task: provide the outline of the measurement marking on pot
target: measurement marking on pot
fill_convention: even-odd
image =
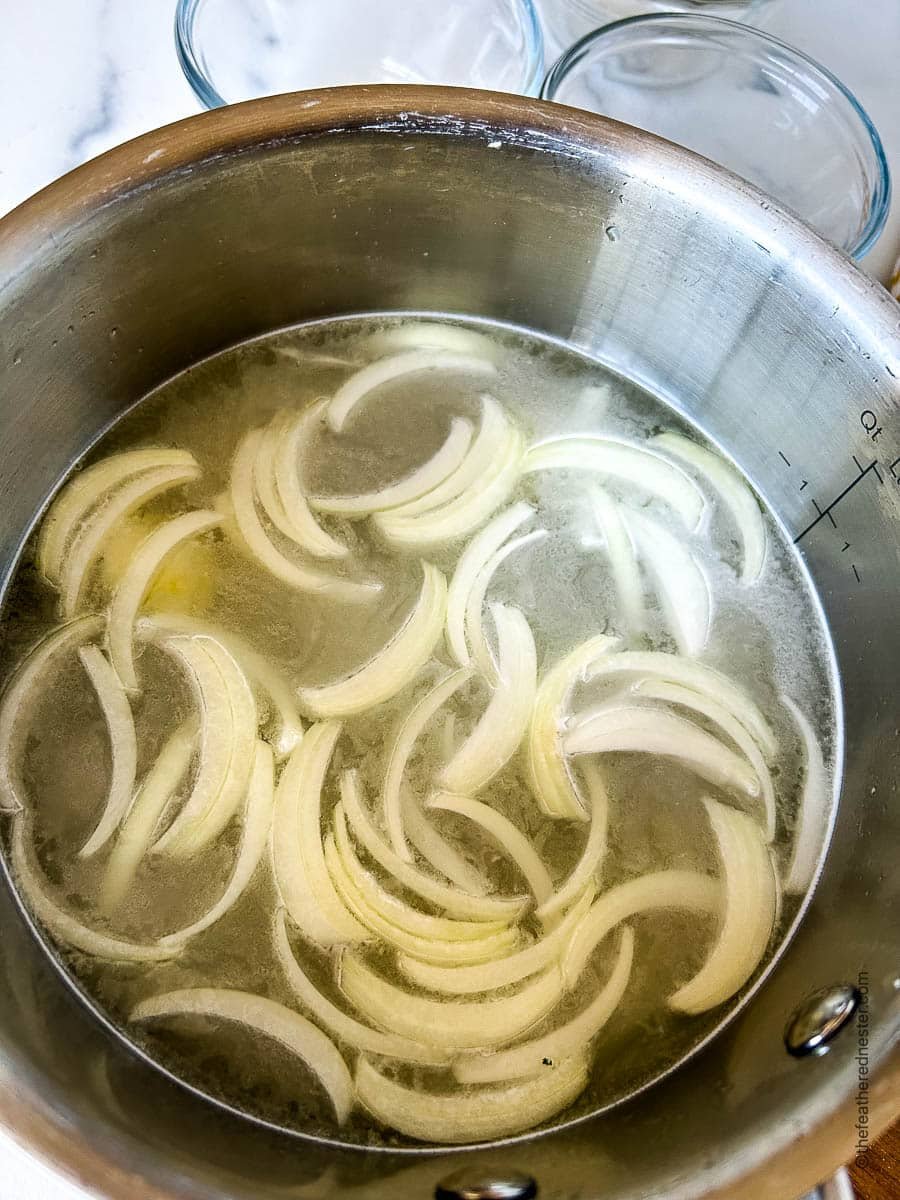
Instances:
[[[849,540],[848,542],[847,540],[842,548],[842,553],[846,551],[850,546]]]
[[[786,465],[791,466],[790,462],[784,454],[783,452],[779,450],[779,455],[782,459]]]
[[[869,464],[866,468],[862,468],[855,456],[852,457],[858,469],[859,473],[855,479],[828,505],[824,509],[820,508],[817,502],[812,500],[817,512],[817,517],[795,537],[794,544],[798,544],[821,520],[827,516],[831,522],[836,527],[834,519],[831,515],[832,511],[860,481],[864,479],[873,470],[880,483],[883,479],[877,470],[877,460]]]
[[[852,569],[858,583],[861,582],[860,576],[856,566],[853,563]]]
[[[802,482],[799,490],[802,491],[808,486],[808,482],[807,480],[803,480]]]

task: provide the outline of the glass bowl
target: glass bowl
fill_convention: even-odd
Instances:
[[[770,7],[776,0],[543,0],[541,10],[546,28],[556,42],[558,48],[567,47],[579,38],[603,25],[638,15],[678,12],[729,17],[750,24],[754,23],[760,12]]]
[[[870,249],[884,228],[890,201],[890,176],[880,136],[860,103],[834,75],[802,53],[758,30],[716,17],[678,14],[639,16],[607,25],[581,39],[558,60],[545,79],[541,97],[599,113],[647,130],[704,155],[750,181],[794,211],[826,239],[858,258]]]
[[[328,0],[178,0],[175,22],[176,50],[185,75],[202,104],[210,108],[265,95],[312,88],[365,83],[447,84],[537,95],[543,71],[543,44],[540,25],[531,0]]]

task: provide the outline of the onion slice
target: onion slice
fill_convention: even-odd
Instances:
[[[543,1075],[548,1069],[575,1056],[584,1055],[586,1048],[600,1032],[619,1006],[630,979],[634,952],[634,933],[627,926],[622,933],[614,965],[607,981],[590,1002],[574,1017],[564,1024],[515,1047],[486,1054],[470,1055],[457,1059],[453,1068],[454,1077],[463,1085],[488,1083]]]
[[[156,529],[142,542],[122,576],[116,589],[109,610],[107,637],[112,664],[126,690],[137,691],[138,683],[134,663],[133,630],[140,607],[166,557],[185,541],[199,535],[220,524],[221,516],[208,510],[187,513],[167,521]]]
[[[188,926],[160,939],[160,944],[181,948],[193,937],[205,931],[227,914],[240,898],[250,882],[264,853],[271,829],[274,798],[274,765],[272,752],[266,743],[257,740],[247,794],[243,833],[240,847],[228,885],[219,900],[204,914]]]
[[[717,915],[722,911],[723,889],[718,881],[699,872],[686,870],[664,870],[643,875],[614,887],[599,896],[588,913],[577,926],[562,961],[563,974],[567,988],[571,989],[576,985],[595,949],[617,925],[639,914],[666,909],[674,909],[702,915]]]
[[[760,795],[760,783],[755,772],[744,759],[700,727],[664,709],[637,705],[604,705],[574,717],[563,740],[564,751],[571,756],[588,753],[635,752],[655,754],[676,759],[702,778],[718,787],[737,790],[753,797]]]
[[[301,483],[301,465],[315,424],[321,420],[327,401],[319,401],[287,422],[283,433],[274,425],[271,437],[272,442],[277,442],[274,453],[274,477],[277,496],[292,527],[292,539],[305,551],[314,557],[337,558],[347,556],[349,549],[327,533],[316,521]],[[261,450],[264,460],[261,470],[266,468],[267,448]]]
[[[440,783],[447,791],[469,794],[481,789],[506,765],[518,748],[528,727],[537,689],[535,644],[528,622],[517,608],[496,603],[491,605],[491,613],[497,629],[499,668],[499,678],[486,709],[473,730],[441,772]]]
[[[67,547],[78,527],[90,511],[112,490],[133,476],[154,468],[175,468],[186,469],[199,476],[199,469],[193,455],[187,451],[162,448],[146,448],[113,455],[80,472],[64,486],[41,524],[36,557],[38,569],[54,586],[59,584]]]
[[[356,1068],[356,1088],[358,1101],[381,1123],[406,1135],[427,1142],[458,1144],[487,1141],[519,1133],[543,1122],[569,1106],[587,1085],[588,1071],[583,1058],[573,1059],[533,1079],[503,1087],[445,1094],[427,1093],[418,1088],[408,1088],[379,1072],[362,1056]]]
[[[128,699],[119,677],[98,646],[86,646],[79,650],[79,657],[96,693],[107,728],[109,738],[112,764],[111,775],[105,806],[97,825],[79,852],[79,857],[90,857],[105,846],[126,815],[132,803],[137,761],[137,743],[133,717]]]
[[[693,657],[699,655],[707,645],[712,617],[712,604],[708,579],[686,545],[656,520],[636,511],[630,511],[626,520],[646,569],[654,583],[666,621],[682,654]]]
[[[317,717],[346,717],[363,712],[393,697],[411,682],[419,671],[428,661],[441,634],[446,610],[446,580],[435,566],[423,561],[423,582],[418,599],[403,625],[372,659],[345,678],[330,684],[298,689],[301,705]]]
[[[381,358],[356,372],[339,387],[327,407],[327,421],[332,431],[339,434],[358,404],[376,389],[410,375],[431,371],[440,371],[495,375],[497,369],[491,361],[483,357],[458,354],[446,351],[422,350]]]
[[[607,556],[609,560],[618,603],[626,631],[633,636],[644,632],[646,625],[643,586],[635,552],[619,506],[603,488],[595,484],[590,487],[588,494],[596,521],[605,542]]]
[[[0,811],[17,812],[25,808],[25,801],[15,762],[17,735],[30,707],[38,686],[46,672],[57,660],[97,635],[103,627],[103,620],[97,616],[84,616],[66,624],[47,635],[30,651],[15,671],[4,692],[0,709]]]
[[[486,594],[496,571],[511,554],[527,545],[546,538],[548,530],[540,529],[509,540],[495,552],[481,570],[475,580],[466,602],[465,621],[468,643],[472,658],[482,673],[491,684],[496,684],[498,677],[498,667],[484,633],[482,615]]]
[[[118,962],[145,963],[165,961],[175,956],[173,950],[158,945],[134,943],[89,928],[75,917],[58,906],[48,893],[46,883],[39,877],[37,865],[31,862],[32,853],[26,843],[25,818],[20,816],[14,821],[11,837],[11,857],[14,877],[18,886],[36,917],[56,940],[90,956]]]
[[[357,1050],[406,1062],[427,1065],[444,1065],[449,1059],[449,1052],[436,1045],[426,1045],[370,1028],[340,1009],[324,996],[303,971],[292,950],[287,932],[284,909],[278,911],[274,925],[274,940],[277,958],[287,980],[299,1003],[310,1012],[311,1016],[341,1042]]]
[[[427,998],[398,988],[377,974],[352,953],[345,953],[341,963],[340,988],[362,1014],[384,1029],[418,1041],[433,1042],[452,1050],[500,1045],[513,1040],[553,1008],[562,996],[563,989],[560,971],[553,966],[512,994],[474,1001],[462,1001]]]
[[[403,323],[377,331],[368,339],[372,345],[395,352],[410,350],[438,350],[495,360],[498,354],[498,345],[487,335],[468,328],[436,321],[403,321]]]
[[[590,800],[590,831],[580,858],[563,885],[538,907],[535,915],[542,921],[552,920],[584,894],[585,889],[592,881],[596,882],[599,866],[606,850],[609,813],[609,801],[606,786],[601,772],[595,763],[588,761],[582,767]]]
[[[368,936],[367,931],[349,911],[336,890],[325,861],[321,829],[321,790],[341,727],[336,721],[311,725],[285,767],[276,791],[271,846],[274,876],[282,901],[293,921],[307,938],[324,947],[363,940]]]
[[[140,1022],[184,1016],[201,1016],[216,1021],[234,1022],[273,1041],[303,1062],[316,1077],[328,1096],[339,1124],[345,1123],[353,1103],[353,1081],[341,1055],[331,1040],[305,1017],[272,1000],[243,991],[214,988],[197,988],[174,991],[151,997],[138,1004],[130,1014],[131,1022]]]
[[[390,750],[382,793],[382,801],[384,821],[394,852],[411,863],[412,857],[407,844],[404,826],[404,810],[401,793],[404,772],[415,744],[427,724],[438,711],[472,676],[472,670],[460,669],[446,676],[417,701],[404,720]]]
[[[689,530],[696,529],[705,508],[704,496],[687,474],[663,457],[645,448],[628,442],[602,437],[564,437],[539,443],[528,450],[522,466],[523,473],[552,469],[586,470],[623,481],[663,501],[675,511]]]
[[[378,491],[355,495],[315,496],[309,501],[319,511],[351,517],[358,517],[389,510],[414,500],[430,492],[459,467],[468,452],[472,437],[472,425],[464,418],[454,418],[451,423],[450,432],[441,447],[428,461],[404,478]]]
[[[706,478],[718,495],[737,527],[742,542],[743,562],[740,574],[741,582],[747,585],[756,582],[762,572],[766,558],[767,538],[763,514],[753,492],[736,469],[718,454],[700,446],[680,433],[667,432],[654,437],[651,444],[680,459]]]
[[[436,830],[423,812],[417,799],[406,791],[402,797],[404,830],[409,840],[418,852],[430,865],[458,887],[474,896],[485,896],[489,889],[488,883],[482,874],[448,841]]]
[[[528,735],[526,765],[530,786],[541,809],[551,817],[585,819],[585,811],[575,789],[559,743],[559,731],[571,692],[593,664],[618,657],[613,651],[619,646],[618,639],[599,634],[578,646],[551,668],[538,687],[531,717]]]
[[[793,838],[793,850],[783,888],[787,894],[800,894],[806,891],[813,879],[826,834],[827,816],[830,789],[821,747],[809,719],[789,696],[781,695],[781,701],[791,714],[803,740],[805,759],[805,774]]]
[[[747,982],[763,956],[774,926],[777,900],[777,883],[768,849],[756,823],[745,814],[714,801],[706,799],[705,804],[717,843],[724,874],[724,910],[717,938],[703,966],[696,975],[669,998],[670,1007],[691,1014],[703,1012],[728,1000]]]

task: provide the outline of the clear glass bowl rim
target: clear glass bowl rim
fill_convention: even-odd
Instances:
[[[802,51],[764,31],[723,17],[693,13],[676,12],[643,14],[611,22],[589,32],[562,53],[546,74],[539,94],[541,99],[552,101],[563,81],[597,43],[629,27],[647,27],[651,29],[664,23],[683,25],[689,31],[699,31],[704,28],[723,29],[774,50],[811,70],[850,107],[870,142],[874,157],[875,174],[868,217],[853,246],[845,252],[858,260],[873,247],[883,230],[890,210],[892,184],[887,158],[880,135],[867,111],[849,88],[829,69]]]
[[[174,30],[177,57],[186,79],[197,97],[205,107],[211,109],[225,106],[229,101],[218,92],[204,66],[195,35],[196,19],[201,6],[207,0],[178,0],[175,11]],[[544,42],[542,28],[534,0],[510,0],[511,4],[520,10],[526,42],[520,86],[522,95],[537,96],[540,90],[544,69]]]

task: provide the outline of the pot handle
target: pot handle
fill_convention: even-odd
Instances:
[[[847,1171],[841,1168],[831,1179],[822,1184],[814,1191],[808,1194],[803,1200],[855,1200],[855,1194]]]

